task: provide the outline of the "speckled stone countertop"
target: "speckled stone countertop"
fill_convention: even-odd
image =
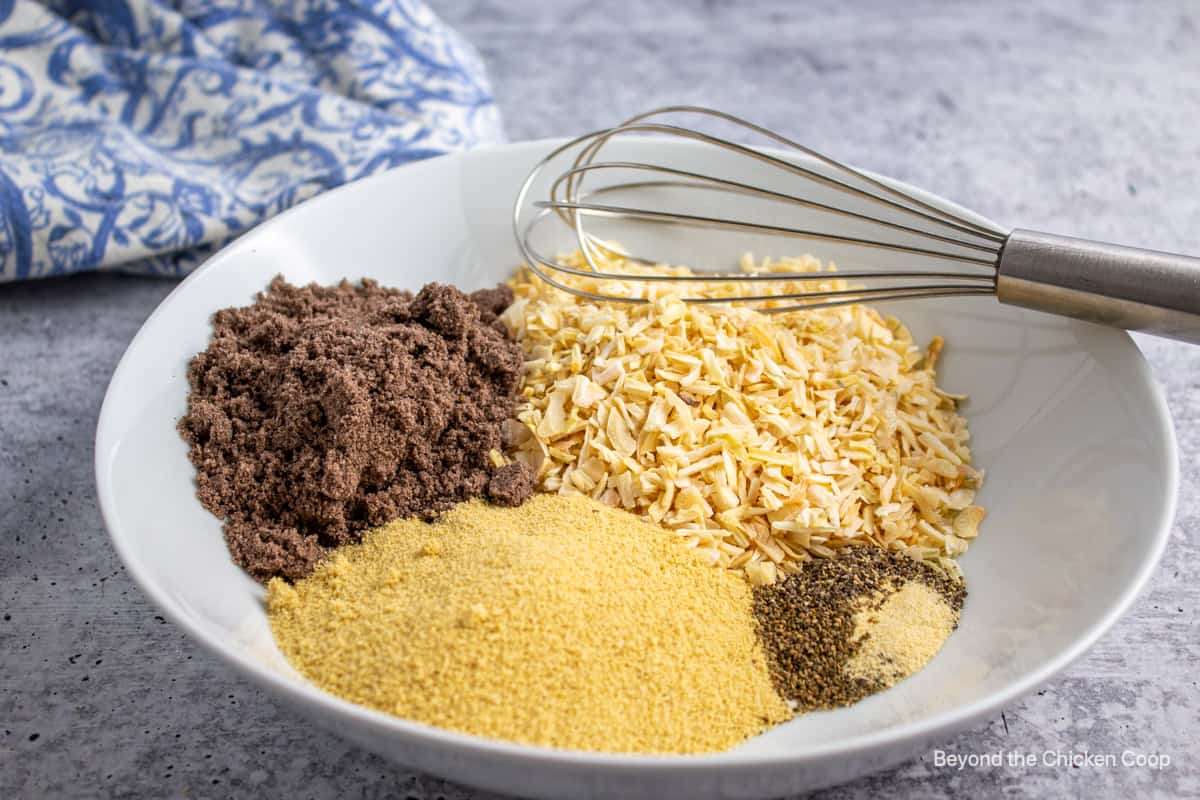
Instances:
[[[435,2],[437,8],[476,42],[489,63],[511,138],[544,137],[595,128],[654,105],[687,101],[725,108],[791,133],[810,145],[957,200],[1001,222],[1185,252],[1200,253],[1200,7],[1187,1],[948,4],[925,2],[722,3],[500,1],[465,3]],[[402,770],[318,730],[235,677],[162,620],[125,575],[101,525],[93,485],[92,440],[100,402],[111,371],[137,328],[174,284],[143,279],[92,276],[0,288],[0,797],[246,797],[483,798],[487,795]],[[1168,396],[1182,452],[1182,496],[1167,556],[1131,612],[1089,654],[1048,685],[940,748],[948,753],[1139,750],[1169,754],[1168,769],[938,767],[934,752],[899,768],[821,793],[824,798],[923,797],[1200,795],[1200,635],[1200,351],[1169,342],[1138,338]]]

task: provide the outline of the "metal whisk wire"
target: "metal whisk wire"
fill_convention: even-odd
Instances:
[[[635,282],[713,283],[719,281],[747,283],[827,281],[832,277],[858,282],[868,280],[893,284],[824,291],[741,295],[732,302],[797,301],[764,309],[773,312],[843,305],[855,302],[995,293],[996,267],[1006,234],[998,227],[978,223],[935,206],[783,136],[724,112],[690,106],[672,106],[637,115],[618,126],[581,136],[556,149],[536,166],[521,188],[514,209],[514,233],[532,270],[551,285],[591,299],[612,302],[646,302],[645,298],[593,293],[556,279],[552,273],[563,273],[595,279]],[[600,264],[599,250],[649,266],[664,263],[621,250],[585,229],[588,218],[604,218],[699,228],[712,228],[824,241],[900,252],[907,255],[956,262],[983,270],[975,272],[924,269],[897,271],[859,270],[834,273],[787,273],[707,272],[688,275],[609,272]],[[605,146],[614,138],[633,134],[657,134],[690,140],[748,158],[801,179],[900,214],[905,223],[819,201],[799,194],[650,161],[598,161]],[[601,201],[603,194],[662,188],[720,191],[800,207],[853,220],[920,240],[920,245],[778,225]],[[809,166],[706,132],[647,120],[682,113],[717,119],[761,136],[833,171],[826,175]],[[568,266],[538,250],[531,239],[535,228],[552,215],[573,229],[588,270]],[[531,187],[553,162],[577,149],[572,165],[554,178],[549,190],[549,199],[532,203],[537,212],[526,224],[523,217]],[[660,179],[616,183],[585,192],[585,179],[607,172],[647,172]],[[685,297],[695,303],[730,303],[730,297]]]
[[[620,125],[581,136],[555,149],[535,166],[519,190],[513,210],[513,232],[530,268],[551,286],[597,301],[648,303],[631,285],[667,282],[691,286],[724,282],[753,285],[781,282],[790,284],[774,295],[757,288],[736,296],[684,296],[694,303],[770,303],[761,310],[776,312],[837,306],[861,302],[963,295],[994,295],[1002,303],[1200,343],[1200,258],[1020,229],[1008,231],[988,221],[959,214],[734,115],[694,106],[670,106],[635,116]],[[641,225],[711,228],[734,233],[800,238],[856,248],[885,250],[902,258],[900,270],[859,269],[830,272],[700,272],[682,275],[659,267],[668,261],[625,251],[596,234],[588,224],[606,219]],[[690,211],[644,198],[664,189],[690,200],[711,193],[738,195],[741,209],[759,203],[750,220]],[[534,243],[534,233],[547,221],[556,219],[572,230],[587,269],[548,256]],[[771,150],[757,149],[717,135],[661,121],[668,115],[692,115],[768,139]],[[638,146],[639,159],[601,160],[606,147],[615,139],[650,135],[688,141],[688,147]],[[641,267],[627,272],[613,272],[602,255],[616,255]],[[823,230],[823,223],[798,227],[806,215],[839,223]],[[554,164],[568,156],[570,166],[540,184]],[[737,165],[732,174],[716,175],[716,166],[731,157]],[[570,277],[600,279],[595,291],[572,283]],[[851,282],[844,290],[811,284],[833,279]],[[595,185],[606,177],[635,174],[636,178]],[[535,185],[547,196],[530,202]],[[683,166],[669,160],[682,154],[689,157]],[[620,199],[634,192],[637,203]],[[785,211],[783,223],[770,217]]]

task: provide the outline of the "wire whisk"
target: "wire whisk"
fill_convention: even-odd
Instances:
[[[693,106],[671,106],[640,114],[615,127],[580,136],[558,147],[537,164],[520,188],[513,210],[514,235],[531,270],[555,287],[596,301],[647,303],[637,284],[675,282],[688,303],[754,303],[767,312],[795,311],[856,303],[990,294],[1007,303],[1200,343],[1200,259],[1023,230],[1009,231],[975,214],[931,201],[916,191],[845,164],[786,137],[731,114]],[[830,273],[700,271],[686,275],[656,268],[673,259],[613,244],[633,233],[657,246],[669,242],[674,229],[690,235],[698,229],[716,230],[732,241],[791,238],[854,251],[869,265],[872,251],[888,251],[888,268],[856,268]],[[569,266],[535,241],[546,224],[556,221],[569,228],[587,267]],[[682,115],[714,123],[769,141],[770,149],[753,147],[730,138],[666,121]],[[726,293],[704,294],[704,286],[727,280],[750,287],[732,298]],[[614,256],[641,267],[633,272],[610,272]],[[773,293],[753,287],[786,281],[790,289]],[[833,290],[816,285],[834,278],[849,282]],[[601,224],[616,231],[614,236],[595,233]]]

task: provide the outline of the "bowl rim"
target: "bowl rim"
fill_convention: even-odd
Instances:
[[[300,707],[315,706],[331,718],[368,724],[408,747],[435,746],[454,755],[499,758],[518,766],[601,769],[622,773],[667,772],[673,775],[702,772],[713,768],[747,770],[800,766],[832,756],[864,755],[880,748],[937,737],[943,731],[960,730],[1044,684],[1089,650],[1129,610],[1160,562],[1176,516],[1180,478],[1178,444],[1165,395],[1139,348],[1126,332],[1120,338],[1151,398],[1157,432],[1165,442],[1161,510],[1154,524],[1153,538],[1134,576],[1101,619],[1085,630],[1048,662],[1005,687],[975,701],[940,711],[931,716],[877,731],[804,748],[752,754],[735,750],[695,755],[648,755],[566,750],[509,742],[448,730],[363,707],[306,684],[302,684],[233,649],[189,620],[128,546],[118,526],[109,455],[115,389],[131,370],[130,356],[159,316],[169,313],[176,299],[193,281],[220,267],[233,253],[254,245],[257,239],[301,209],[359,190],[361,185],[386,182],[445,159],[459,159],[482,152],[545,153],[569,138],[549,138],[490,146],[413,162],[326,191],[265,221],[223,247],[177,285],[153,310],[130,342],[113,372],[101,406],[94,443],[94,463],[99,507],[109,538],[133,581],[165,617],[187,634],[188,638],[257,686]],[[977,216],[953,202],[891,177],[874,175],[938,205]]]

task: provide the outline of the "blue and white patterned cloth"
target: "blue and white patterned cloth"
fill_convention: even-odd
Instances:
[[[220,245],[265,218],[323,190],[405,162],[500,140],[500,122],[481,63],[473,49],[416,0],[50,0],[0,0],[0,282],[104,268],[174,276],[187,272]]]

